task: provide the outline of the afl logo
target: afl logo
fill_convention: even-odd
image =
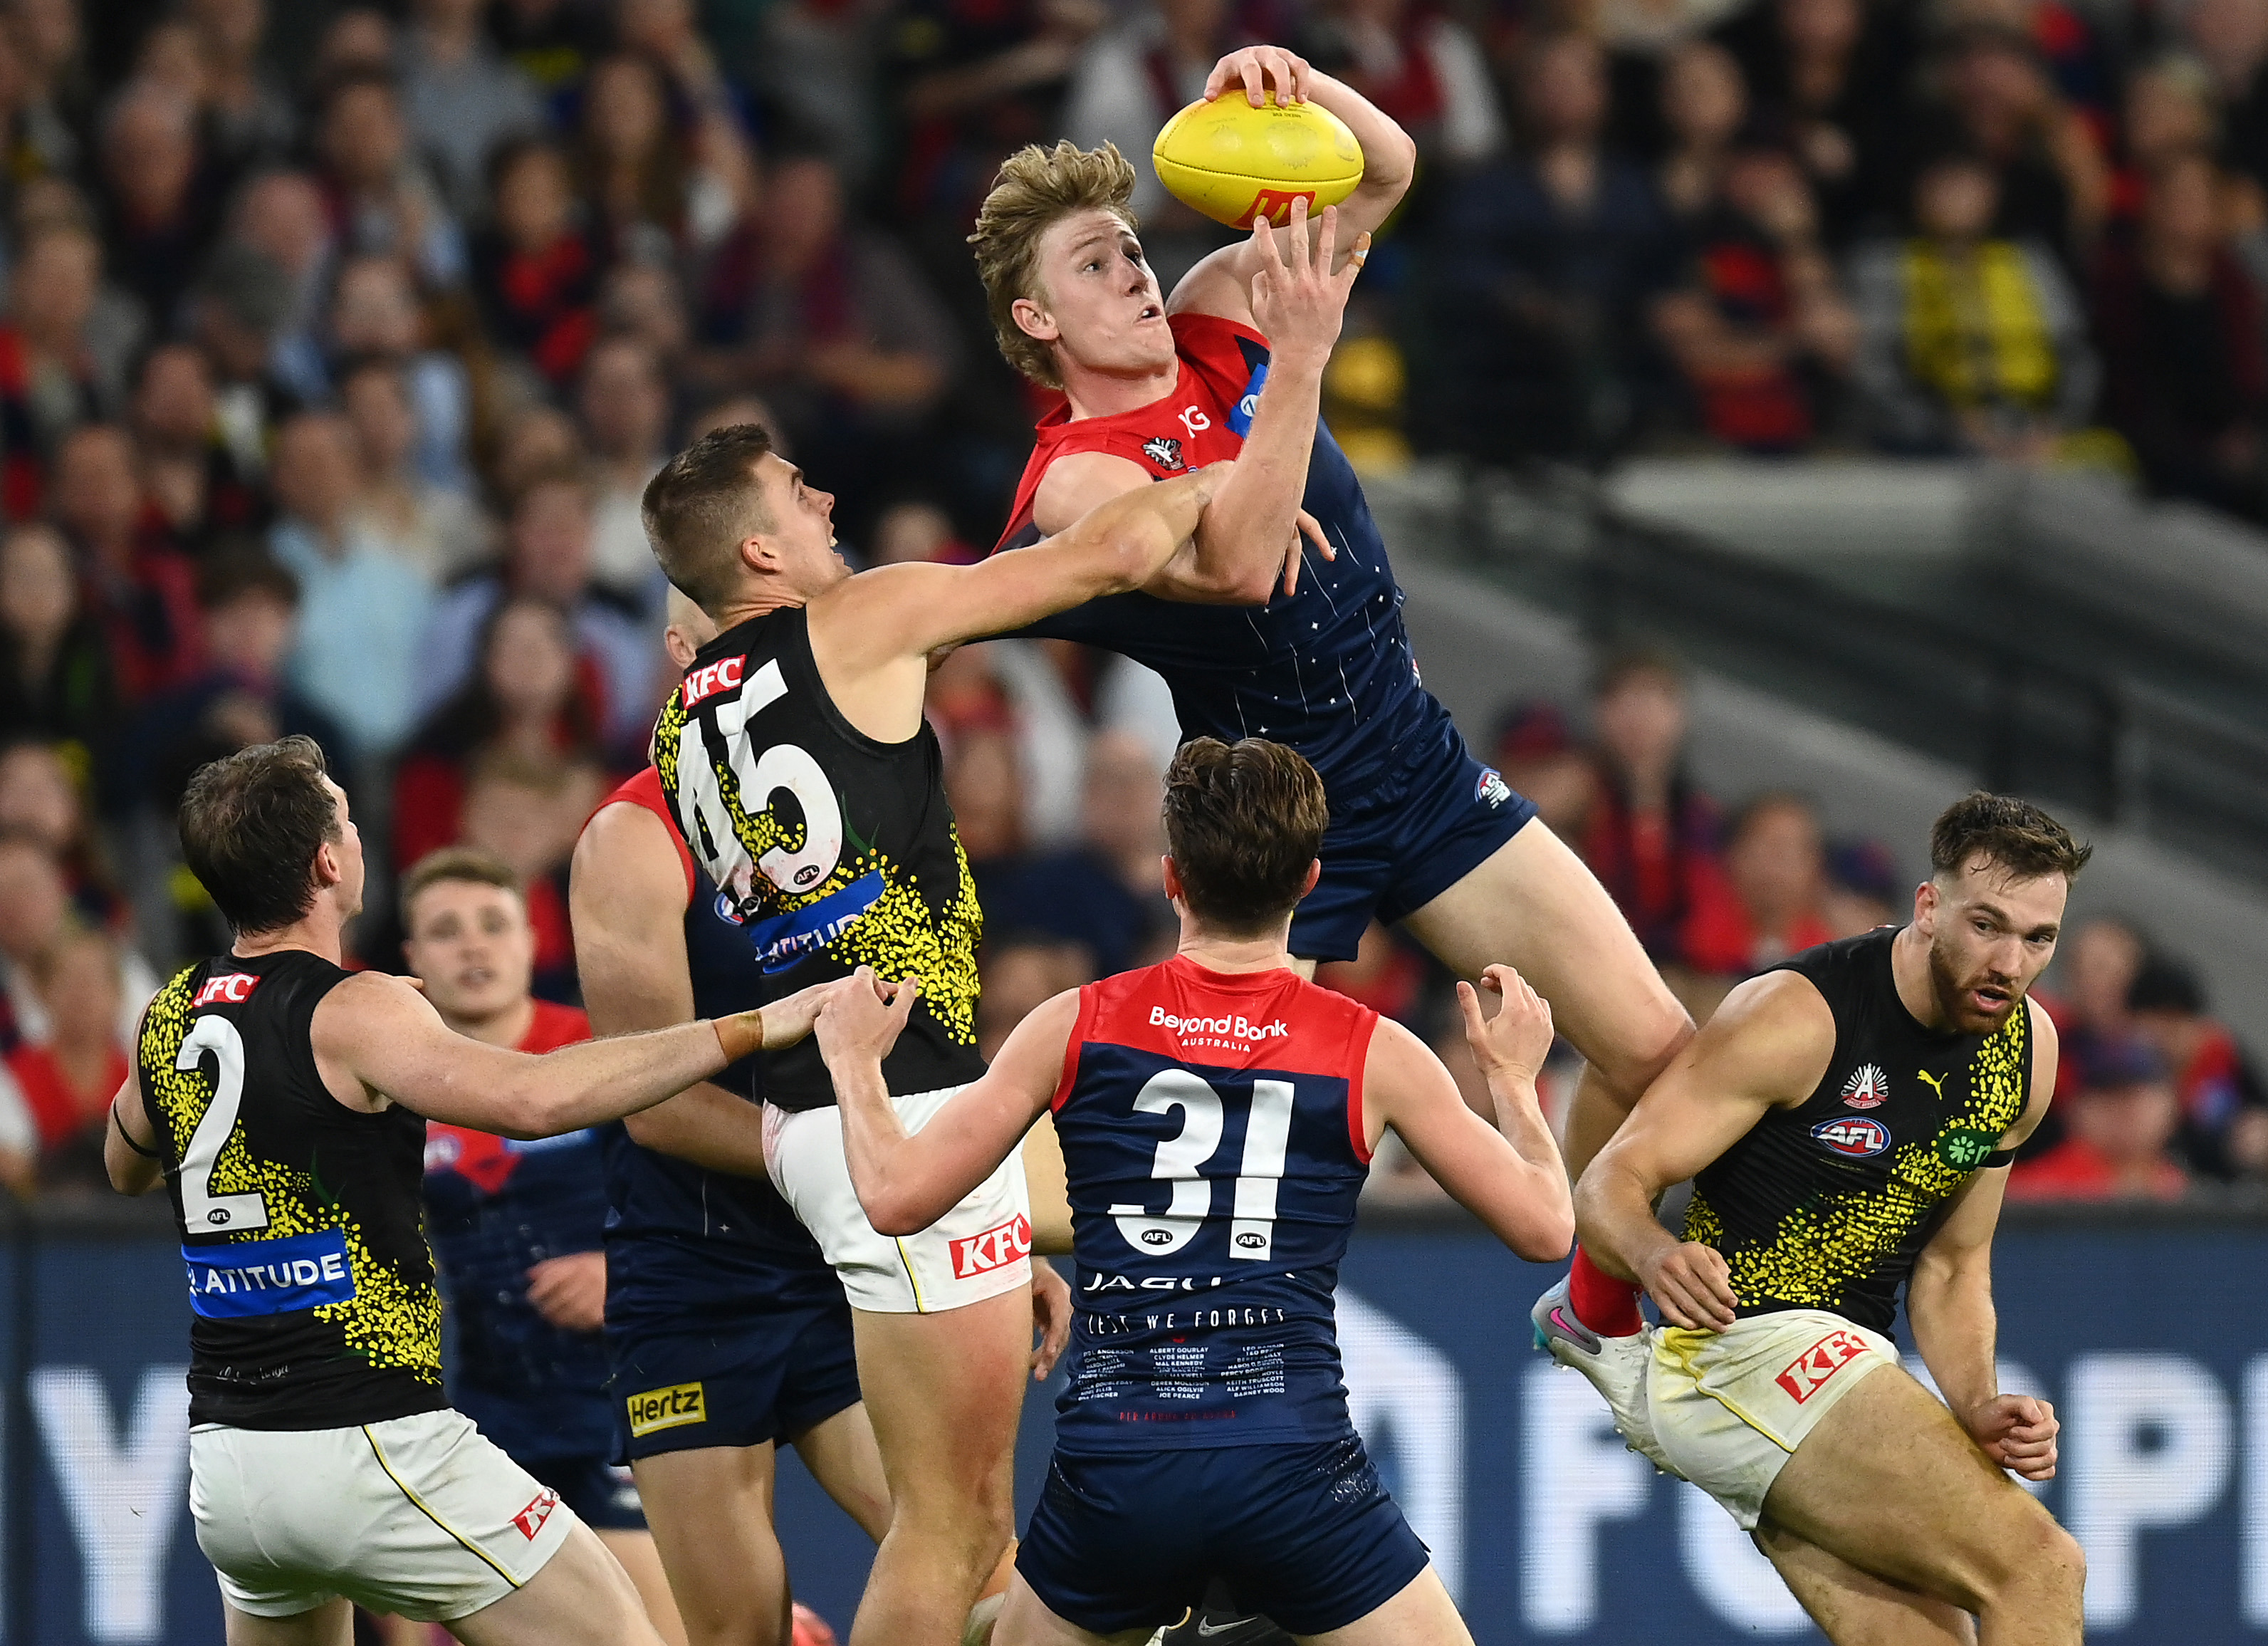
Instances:
[[[1168,1244],[1173,1239],[1172,1232],[1165,1229],[1152,1228],[1143,1231],[1140,1237],[1145,1244],[1155,1246]]]
[[[1241,1249],[1258,1249],[1266,1244],[1263,1236],[1255,1232],[1246,1231],[1236,1236],[1236,1243]]]
[[[734,926],[740,926],[745,923],[734,900],[729,893],[720,892],[716,895],[714,905],[715,912],[721,920]]]
[[[814,864],[806,864],[798,870],[794,879],[798,889],[805,889],[817,881],[823,872],[820,865]]]
[[[1879,1155],[1889,1148],[1893,1140],[1887,1127],[1874,1118],[1861,1117],[1840,1117],[1822,1122],[1812,1128],[1811,1135],[1830,1151],[1845,1157],[1863,1158]]]
[[[1867,1062],[1855,1071],[1845,1082],[1842,1096],[1844,1103],[1853,1109],[1870,1110],[1880,1106],[1886,1102],[1889,1094],[1889,1075],[1880,1066]]]

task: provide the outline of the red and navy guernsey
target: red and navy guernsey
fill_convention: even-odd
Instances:
[[[1335,1328],[1333,1293],[1368,1165],[1362,1115],[1362,1075],[1376,1013],[1285,970],[1222,975],[1181,958],[1085,985],[1053,1108],[1066,1167],[1079,1275],[1065,1390],[1058,1400],[1057,1447],[1067,1452],[1307,1443],[1351,1435]]]

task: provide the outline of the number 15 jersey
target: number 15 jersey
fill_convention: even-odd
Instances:
[[[1073,1452],[1304,1443],[1351,1435],[1332,1298],[1370,1156],[1364,1140],[1361,1080],[1376,1013],[1285,970],[1222,975],[1179,958],[1084,986],[1053,1109],[1066,1167],[1079,1279],[1065,1390],[1058,1400],[1057,1447]]]

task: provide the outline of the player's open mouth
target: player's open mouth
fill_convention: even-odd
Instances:
[[[2014,998],[2006,991],[1990,985],[1971,990],[1972,997],[1980,1010],[1988,1014],[1995,1014],[2006,1008]]]
[[[1138,317],[1138,322],[1146,321],[1161,318],[1161,311],[1157,305],[1145,305]]]

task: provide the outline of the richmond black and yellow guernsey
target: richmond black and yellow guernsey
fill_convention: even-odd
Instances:
[[[1718,1250],[1727,1261],[1742,1317],[1798,1309],[1830,1310],[1885,1334],[1893,1328],[1899,1292],[1955,1192],[1995,1151],[2028,1103],[2032,1049],[2028,1003],[2021,1001],[1992,1035],[1936,1033],[1915,1021],[1898,996],[1891,969],[1895,929],[1887,927],[1809,949],[1778,966],[1810,979],[1832,1009],[1836,1046],[1824,1079],[1801,1105],[1771,1111],[1697,1178],[1684,1236]]]
[[[719,894],[718,913],[740,926],[756,957],[762,998],[741,1003],[750,1008],[867,965],[887,980],[918,975],[922,991],[907,1025],[883,1066],[889,1091],[901,1096],[961,1085],[983,1074],[975,1030],[982,910],[943,786],[941,749],[926,720],[914,736],[894,744],[866,738],[837,710],[813,661],[806,609],[787,606],[737,624],[703,648],[659,717],[652,755],[680,832]],[[833,1105],[834,1089],[814,1038],[762,1059],[764,1098],[792,1112]]]
[[[420,1214],[424,1120],[396,1106],[373,1114],[351,1110],[333,1097],[317,1070],[309,1030],[317,1004],[350,974],[311,952],[290,948],[248,958],[221,956],[180,971],[151,1000],[136,1048],[139,1074],[180,1229],[193,1310],[190,1421],[250,1429],[304,1430],[374,1423],[442,1408],[441,1306]]]

